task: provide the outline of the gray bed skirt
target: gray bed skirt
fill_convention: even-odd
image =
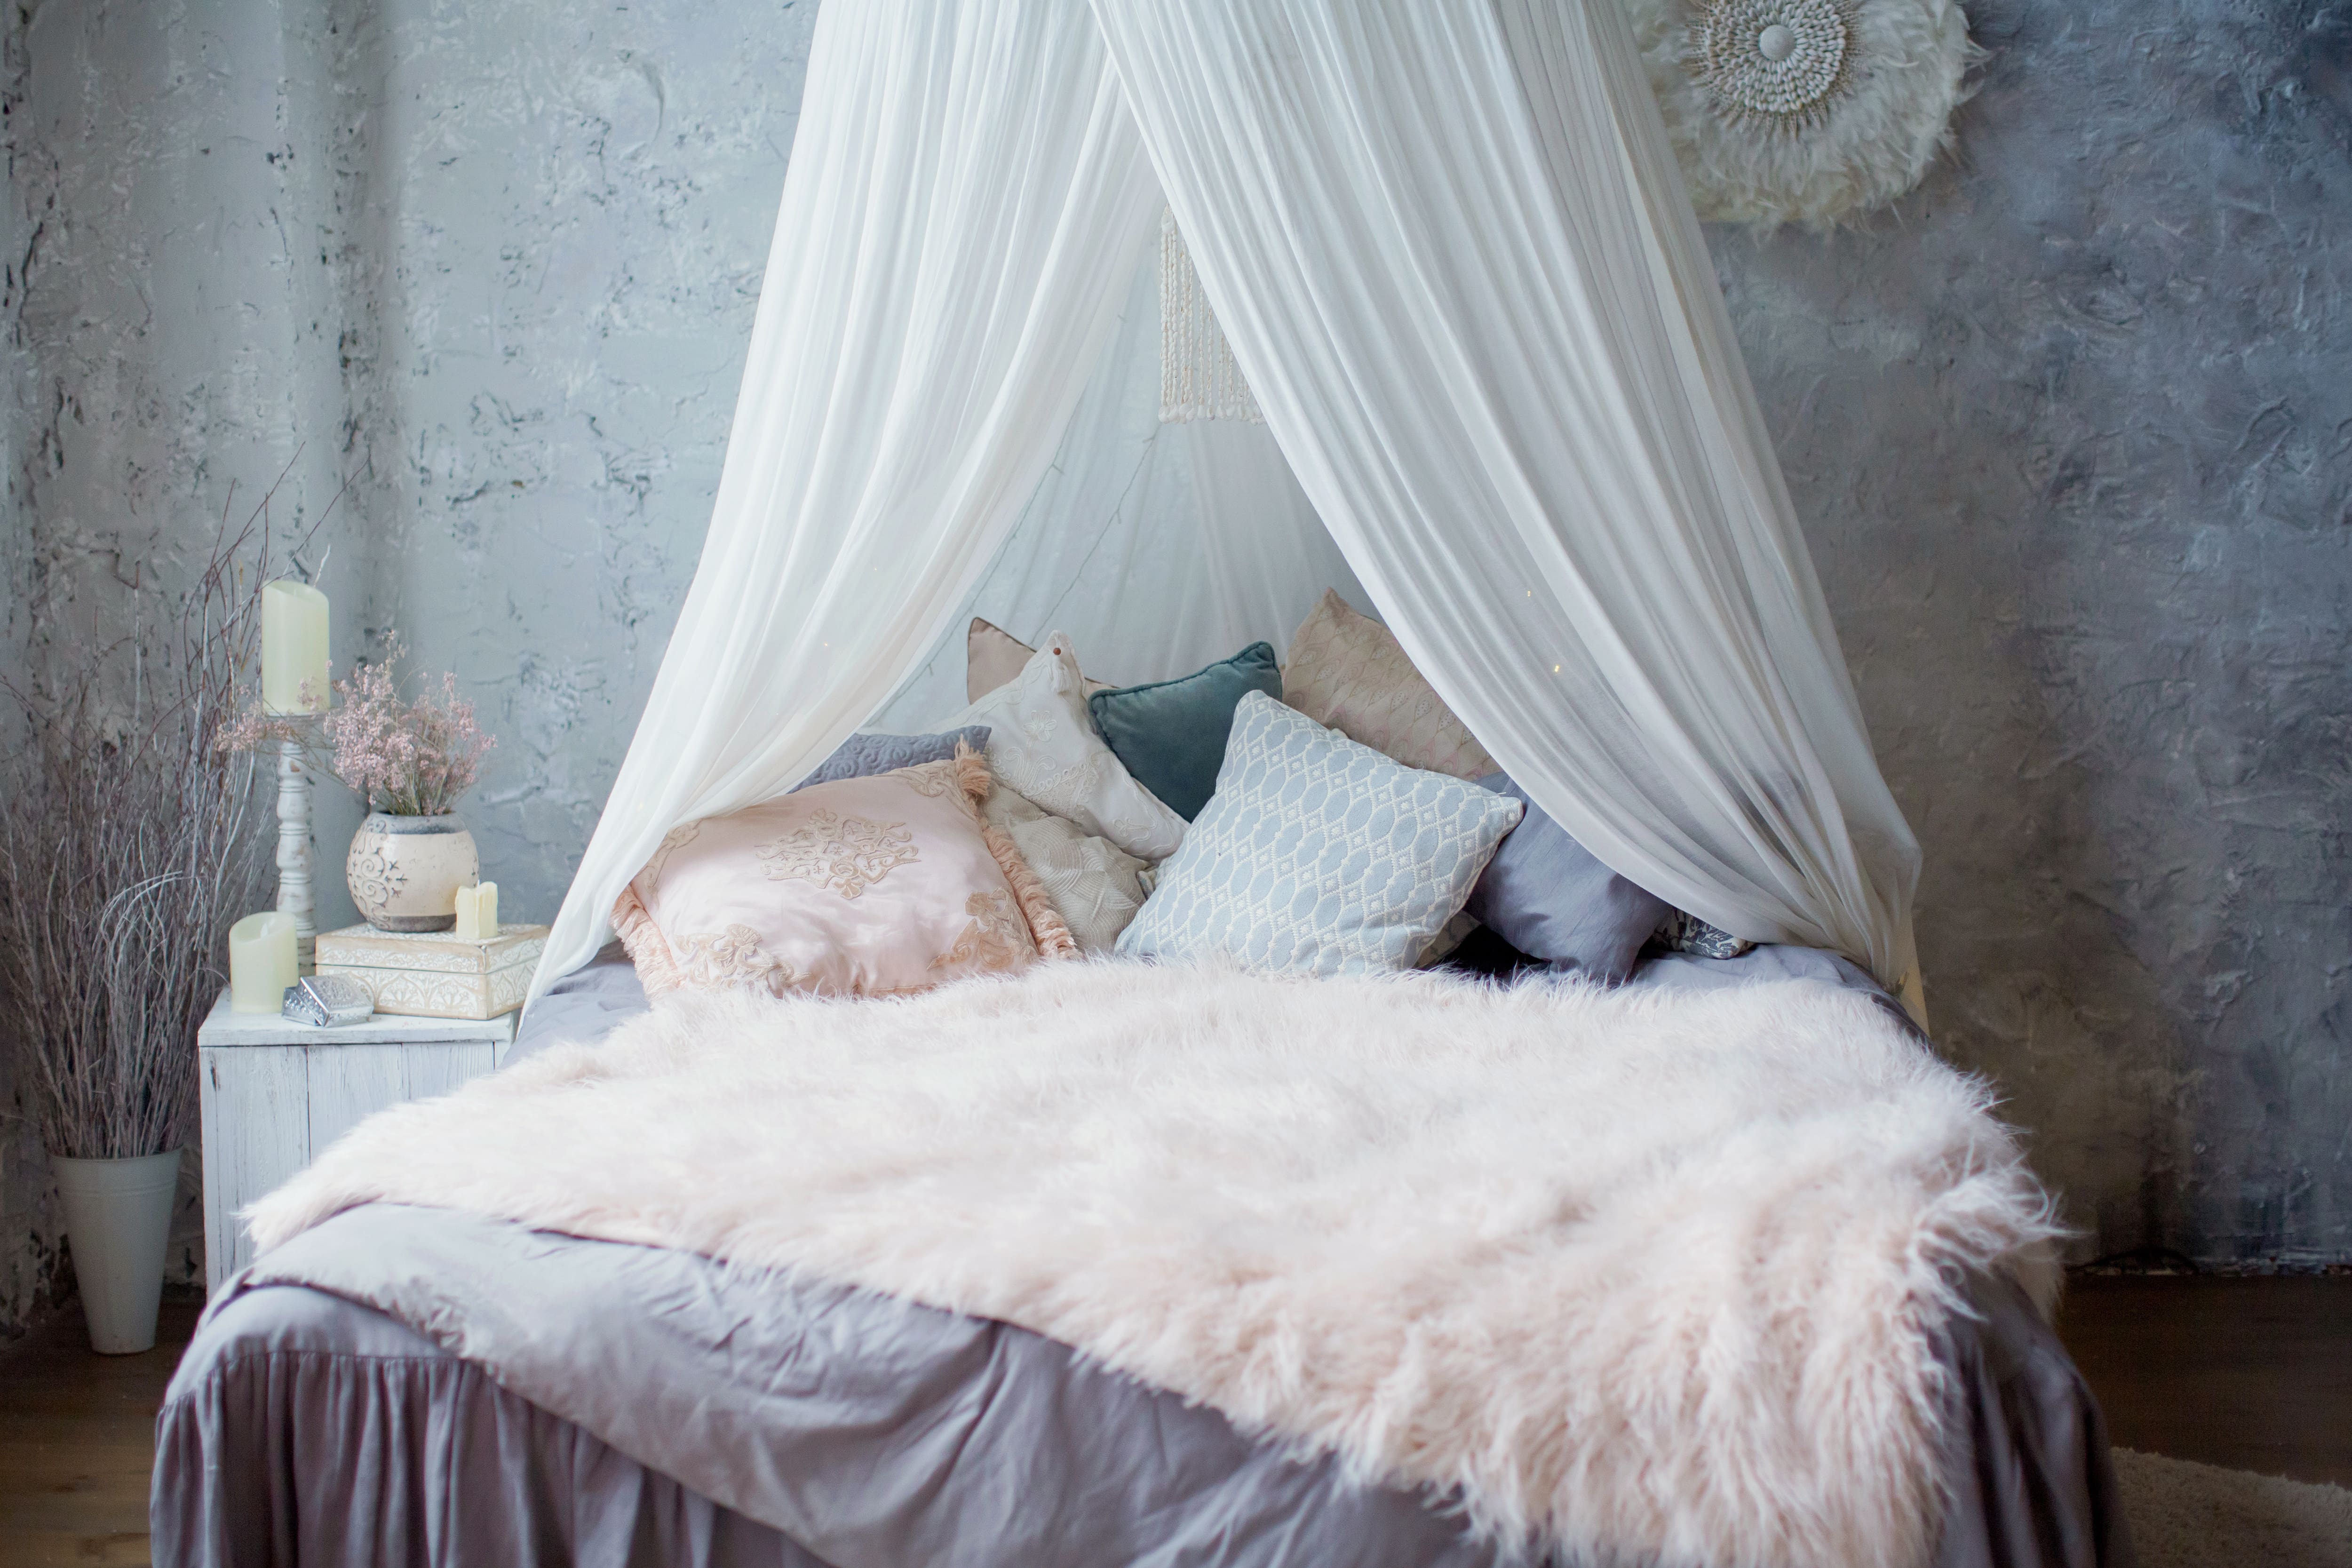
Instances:
[[[1117,1564],[1499,1564],[1509,1561],[1426,1498],[1348,1483],[1328,1460],[1297,1463],[1245,1438],[1213,1413],[1094,1368],[1027,1331],[844,1292],[803,1317],[835,1330],[757,1368],[771,1427],[748,1436],[744,1409],[648,1344],[620,1347],[635,1364],[604,1369],[636,1412],[604,1418],[633,1454],[494,1382],[484,1369],[374,1309],[304,1287],[268,1286],[243,1291],[209,1317],[178,1373],[159,1421],[151,1526],[158,1567],[462,1568],[569,1563],[677,1568],[911,1568],[927,1563],[1090,1568]],[[1981,1320],[1956,1322],[1942,1349],[1952,1402],[1944,1481],[1952,1500],[1935,1562],[1942,1568],[2128,1568],[2098,1408],[2054,1337],[2015,1289],[1986,1281],[1975,1291]],[[725,1507],[648,1459],[658,1457],[730,1492],[751,1483],[792,1518],[791,1531]],[[666,1382],[704,1421],[625,1391]],[[699,1375],[747,1378],[753,1369],[712,1360]],[[898,1375],[865,1376],[864,1358],[879,1358]]]
[[[352,1211],[289,1242],[224,1288],[183,1360],[160,1417],[150,1524],[160,1568],[481,1568],[568,1563],[679,1568],[908,1568],[945,1563],[1033,1568],[1332,1563],[1353,1568],[1504,1568],[1511,1554],[1471,1533],[1442,1499],[1350,1481],[1332,1458],[1294,1459],[1208,1410],[1097,1367],[1030,1331],[824,1283],[738,1270],[688,1254],[545,1235],[468,1215],[379,1205]],[[2131,1568],[2099,1412],[2062,1344],[2012,1285],[1969,1280],[1972,1309],[1941,1331],[1948,1432],[1939,1477],[1950,1504],[1935,1559],[1940,1568]],[[625,967],[591,966],[535,1025],[596,1036],[644,1005]]]

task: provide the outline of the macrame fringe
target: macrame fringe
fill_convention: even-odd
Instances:
[[[1210,306],[1171,212],[1164,209],[1161,226],[1161,422],[1171,423],[1219,419],[1264,424],[1263,416]]]

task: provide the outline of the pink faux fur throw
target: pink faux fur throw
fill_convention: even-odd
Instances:
[[[1113,961],[1055,964],[886,1002],[703,996],[667,1003],[593,1048],[563,1047],[439,1100],[383,1111],[250,1212],[263,1249],[346,1207],[376,1199],[468,1210],[568,1233],[797,1269],[1026,1327],[1306,1450],[1335,1450],[1360,1477],[1454,1489],[1484,1527],[1612,1563],[1885,1565],[1924,1562],[1938,1524],[1939,1372],[1930,1345],[1958,1269],[2011,1270],[2045,1300],[2054,1282],[2049,1207],[1979,1083],[1949,1069],[1863,997],[1804,983],[1687,995],[1612,993],[1568,982],[1502,989],[1431,975],[1316,981]]]

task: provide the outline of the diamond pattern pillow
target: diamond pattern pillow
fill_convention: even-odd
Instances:
[[[1283,700],[1292,708],[1406,765],[1473,780],[1496,770],[1494,761],[1412,664],[1395,637],[1384,626],[1353,609],[1328,590],[1295,635],[1284,669]]]
[[[1120,953],[1175,956],[1223,952],[1260,969],[1328,975],[1411,969],[1459,910],[1501,840],[1521,817],[1521,802],[1440,773],[1406,767],[1254,690],[1240,701],[1215,793],[1158,876],[1155,890],[1118,942]]]

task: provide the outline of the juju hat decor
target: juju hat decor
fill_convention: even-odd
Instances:
[[[1949,116],[1966,96],[1962,77],[1981,53],[1969,39],[1965,14],[1952,0],[1628,0],[1628,14],[1700,217],[1706,220],[1826,225],[1890,202],[1914,187],[1949,139]]]
[[[1161,421],[1169,423],[1216,419],[1264,424],[1262,415],[1217,322],[1171,211],[1163,211],[1161,232]]]

